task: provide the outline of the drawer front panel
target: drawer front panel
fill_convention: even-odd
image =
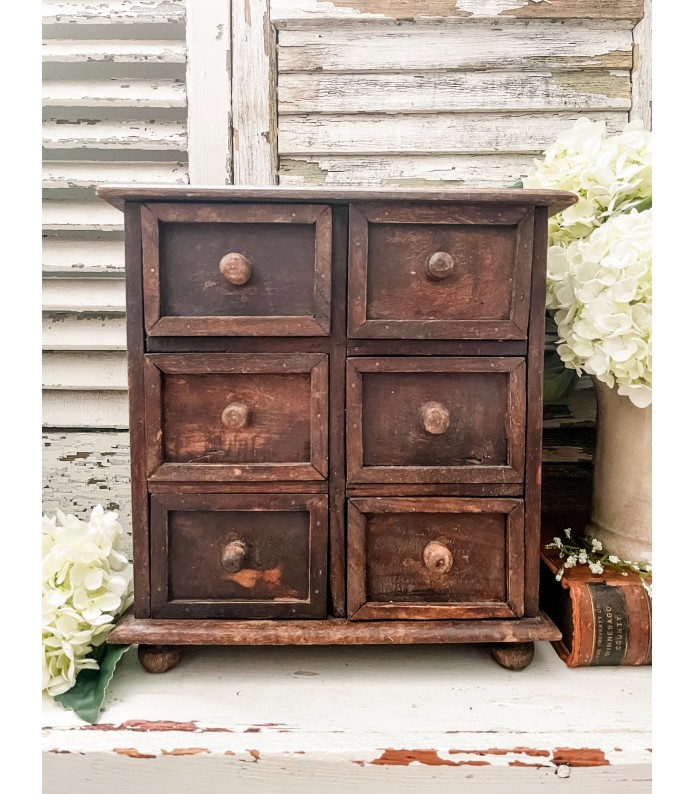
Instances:
[[[429,619],[507,617],[521,616],[523,608],[523,501],[518,499],[471,499],[440,497],[405,497],[401,498],[351,498],[348,507],[348,605],[351,619]]]
[[[327,205],[215,205],[148,204],[142,208],[145,323],[148,334],[156,336],[327,336],[330,332],[331,211]]]
[[[418,339],[527,339],[530,296],[533,215],[532,210],[501,205],[495,208],[448,204],[396,206],[383,204],[363,204],[350,206],[349,286],[349,336],[356,337]]]
[[[326,612],[327,529],[327,496],[290,494],[196,495],[158,495],[152,495],[152,613],[155,618],[251,618],[324,617]]]
[[[355,483],[461,483],[466,482],[523,483],[525,416],[525,361],[520,358],[379,358],[365,357],[347,359],[347,446],[348,480]]]
[[[239,480],[319,480],[327,477],[328,357],[324,354],[155,354],[145,356],[147,457],[148,475],[154,480],[234,481]]]

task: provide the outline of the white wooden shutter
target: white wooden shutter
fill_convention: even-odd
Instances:
[[[127,420],[123,256],[123,215],[94,196],[94,186],[106,182],[188,183],[185,8],[184,0],[110,0],[106,2],[48,2],[43,3],[44,41],[43,289],[44,327],[44,425],[50,428],[127,428]]]

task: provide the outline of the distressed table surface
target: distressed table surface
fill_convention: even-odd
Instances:
[[[485,648],[469,646],[357,647],[189,648],[180,666],[160,678],[143,672],[132,649],[123,660],[109,691],[100,724],[88,726],[47,699],[44,710],[44,794],[123,792],[136,793],[247,790],[262,794],[336,791],[385,792],[474,792],[526,794],[539,791],[635,793],[651,791],[650,668],[565,668],[548,644],[539,643],[535,662],[520,676],[491,663]]]

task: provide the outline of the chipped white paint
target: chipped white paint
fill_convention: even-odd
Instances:
[[[436,19],[451,21],[467,18],[511,17],[545,19],[622,19],[637,20],[641,17],[643,0],[548,0],[271,0],[271,11],[273,22],[278,25],[301,21],[309,21],[314,24],[328,24],[346,20],[363,19],[368,20],[391,19],[413,20]]]
[[[43,355],[43,383],[46,388],[57,390],[73,390],[88,391],[93,390],[126,391],[128,387],[127,378],[127,363],[126,354],[122,352],[90,352],[84,353],[48,352]]]
[[[456,114],[360,115],[356,116],[322,115],[283,116],[278,133],[280,155],[337,153],[370,154],[395,153],[403,154],[476,152],[481,153],[539,153],[579,117],[576,113],[550,112],[534,114]],[[591,113],[591,118],[605,121],[609,130],[615,132],[623,127],[627,119],[626,112]]]
[[[131,505],[129,439],[128,433],[124,431],[98,432],[64,432],[44,432],[42,437],[43,461],[42,510],[50,513],[58,509],[79,514],[85,514],[98,503],[119,512],[119,518],[127,534],[127,554],[131,557]]]
[[[230,0],[187,0],[187,14],[186,35],[188,54],[186,77],[188,96],[188,144],[190,180],[192,184],[222,185],[232,183],[231,144],[232,128],[231,113],[231,33]]]
[[[50,390],[44,388],[42,410],[43,426],[47,428],[109,428],[124,429],[128,427],[128,404],[127,395],[120,391],[80,391]]]
[[[43,338],[43,350],[73,350],[77,351],[92,350],[126,350],[126,337],[125,318],[121,316],[95,315],[60,314],[53,316],[44,316],[42,324]]]
[[[53,107],[118,108],[123,107],[144,108],[153,107],[169,108],[186,106],[186,94],[185,83],[179,80],[114,78],[105,80],[47,80],[43,82],[43,105]]]
[[[652,20],[652,0],[645,0],[643,20],[638,23],[634,30],[634,69],[632,75],[632,95],[633,99],[630,120],[640,119],[646,129],[652,129],[652,73],[651,50]]]
[[[43,202],[42,211],[42,223],[44,231],[101,231],[110,232],[123,230],[123,214],[115,208],[100,201],[67,201],[50,199]]]
[[[58,40],[44,40],[42,48],[42,58],[44,63],[95,63],[102,62],[139,64],[148,63],[185,63],[186,59],[185,45],[181,41],[145,40],[56,39]]]
[[[268,0],[231,0],[233,38],[232,43],[232,98],[234,183],[245,185],[270,185],[276,183],[277,165],[276,132],[276,88],[274,32],[270,23]]]
[[[126,655],[110,688],[98,730],[90,728],[49,701],[44,706],[44,791],[48,794],[107,794],[116,780],[134,794],[156,791],[222,791],[242,789],[264,794],[306,794],[329,791],[390,792],[451,792],[536,794],[537,790],[598,794],[640,794],[651,791],[650,668],[605,668],[567,669],[547,643],[541,643],[534,664],[520,674],[503,670],[490,660],[487,648],[472,646],[301,648],[187,648],[181,665],[163,676],[151,676],[140,669],[133,651]],[[548,692],[561,692],[561,697],[548,697]]]
[[[185,151],[187,142],[185,122],[172,120],[147,121],[143,120],[120,121],[104,120],[86,120],[68,121],[57,119],[48,119],[43,126],[43,142],[46,149],[124,149]]]
[[[44,279],[42,291],[42,302],[43,310],[49,312],[125,312],[125,285],[123,279],[97,279],[93,278],[83,279],[53,279]]]
[[[62,239],[55,237],[46,237],[43,241],[42,269],[46,275],[107,274],[115,274],[124,272],[124,256],[123,241],[119,239],[113,240],[87,239],[89,240]]]
[[[412,73],[336,74],[313,72],[280,74],[278,80],[279,115],[304,112],[323,113],[362,113],[475,111],[578,110],[630,109],[630,76],[628,71],[607,72],[587,70],[574,72],[456,72],[446,73],[430,72]]]
[[[501,69],[512,70],[563,69],[571,70],[593,68],[630,69],[632,64],[632,42],[631,23],[624,21],[588,21],[552,22],[507,20],[502,23],[483,21],[463,21],[459,24],[437,23],[396,24],[388,23],[347,23],[333,26],[329,32],[311,27],[280,30],[278,40],[278,67],[280,72],[301,71],[345,72],[352,73],[386,70],[400,71],[415,70]]]
[[[111,162],[80,160],[52,160],[43,162],[43,187],[47,189],[54,188],[63,190],[69,188],[91,188],[96,185],[111,182],[132,182],[178,184],[188,184],[187,164],[171,161],[152,162],[142,161],[115,161]]]
[[[528,173],[532,163],[532,155],[508,154],[478,155],[449,155],[441,156],[424,154],[420,155],[384,155],[327,156],[312,155],[283,157],[281,161],[280,184],[289,186],[317,184],[330,185],[392,185],[397,186],[444,185],[490,188],[507,187],[516,182],[521,175]]]
[[[473,16],[496,16],[504,12],[513,11],[533,3],[537,5],[542,4],[552,4],[551,0],[518,0],[456,0],[455,5],[457,10],[466,12]]]
[[[59,24],[72,23],[89,25],[114,23],[123,24],[146,24],[181,23],[185,19],[185,0],[43,0],[43,24]]]

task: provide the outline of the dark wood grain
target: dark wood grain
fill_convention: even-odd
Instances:
[[[336,618],[324,620],[285,620],[277,621],[171,620],[137,619],[130,614],[123,617],[108,637],[108,642],[118,644],[143,642],[153,644],[163,643],[177,645],[230,645],[234,646],[257,645],[386,645],[440,643],[509,643],[560,639],[561,635],[552,621],[542,612],[535,617],[518,619],[430,621],[352,621]]]
[[[144,346],[144,328],[142,270],[142,238],[139,205],[128,202],[125,206],[125,251],[128,366],[128,390],[130,425],[130,451],[132,518],[134,599],[134,615],[139,618],[150,617],[150,547],[149,502],[146,473],[146,439],[143,360]]]
[[[191,205],[151,203],[142,208],[150,243],[145,246],[144,273],[147,332],[154,336],[180,335],[241,336],[325,336],[330,334],[331,231],[331,209],[325,205],[223,205],[207,204]],[[244,277],[240,279],[229,271],[230,257],[244,264]]]
[[[523,525],[522,502],[516,499],[466,499],[439,497],[378,498],[350,499],[348,513],[348,614],[353,620],[386,619],[429,619],[515,617],[523,614]],[[432,543],[449,556],[450,565],[441,569],[432,565],[426,553]]]
[[[445,204],[400,206],[389,204],[361,204],[350,206],[350,248],[348,334],[353,337],[421,339],[524,339],[527,335],[531,270],[532,210],[505,205],[487,206]],[[430,263],[444,258],[449,266],[444,273],[439,267],[435,275]]]
[[[525,615],[534,616],[539,608],[539,568],[542,462],[543,380],[545,323],[544,318],[546,287],[546,263],[548,219],[546,208],[538,207],[535,212],[535,221],[533,251],[533,279],[531,297],[531,316],[529,339],[526,394],[527,400],[525,482],[526,486],[525,513]]]
[[[330,406],[329,429],[330,514],[329,548],[330,552],[330,594],[332,614],[340,618],[346,616],[346,551],[345,516],[345,364],[347,269],[348,216],[346,208],[336,207],[334,211],[333,236],[333,292],[332,299],[334,323],[331,338],[330,363],[330,385],[329,396]]]
[[[299,187],[248,187],[244,186],[202,187],[179,185],[142,184],[135,186],[131,184],[99,185],[96,190],[98,196],[122,209],[124,200],[148,201],[197,202],[236,202],[253,201],[273,203],[279,201],[347,203],[351,201],[440,202],[483,204],[517,204],[527,206],[544,206],[549,208],[549,213],[554,214],[577,202],[577,196],[569,191],[534,189],[463,189],[456,187],[442,188],[344,187],[305,186]]]
[[[324,617],[326,613],[328,500],[326,495],[256,494],[215,495],[158,495],[152,495],[152,543],[153,569],[152,613],[154,617],[187,618],[249,618]],[[238,570],[231,571],[222,554],[232,541],[241,545],[244,551]]]
[[[249,482],[234,481],[230,482],[204,482],[200,481],[188,482],[149,480],[149,493],[175,494],[194,493],[247,493],[256,494],[260,497],[271,489],[271,493],[328,493],[329,489],[328,481],[312,482],[308,481],[282,482],[274,481],[269,485],[267,481]]]
[[[209,354],[148,354],[145,359],[148,475],[153,479],[180,480],[200,479],[211,481],[321,479],[327,477],[328,373],[327,355],[322,354]],[[230,405],[246,409],[248,417],[243,427],[230,424],[227,415]]]
[[[506,497],[523,496],[525,491],[523,483],[360,483],[354,484],[350,483],[347,487],[347,495],[351,497],[366,496],[422,496],[426,495],[435,496],[455,496]]]
[[[517,358],[399,358],[365,358],[347,359],[347,474],[349,482],[407,482],[414,483],[479,482],[522,482],[525,438],[524,360]],[[436,435],[427,431],[421,412],[434,398],[449,410],[450,422],[445,432]]]

